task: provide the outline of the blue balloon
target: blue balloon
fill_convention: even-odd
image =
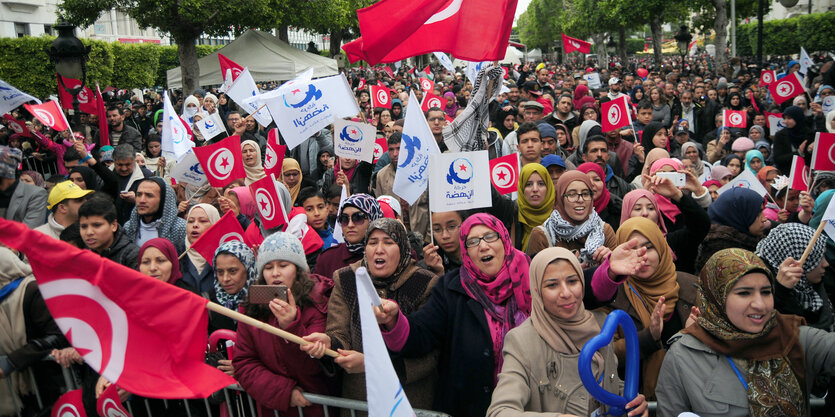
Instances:
[[[622,310],[614,310],[608,316],[601,330],[600,334],[586,342],[578,358],[578,369],[581,380],[587,391],[600,402],[609,406],[609,414],[615,416],[626,415],[626,404],[636,397],[638,392],[640,369],[640,355],[637,331],[635,324],[626,312]],[[599,385],[592,372],[592,357],[601,348],[610,344],[619,325],[622,329],[625,337],[626,349],[626,374],[624,384],[624,397],[607,391]]]

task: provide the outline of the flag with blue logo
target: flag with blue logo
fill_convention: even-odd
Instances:
[[[400,152],[393,187],[394,193],[411,205],[415,203],[422,194],[426,191],[429,179],[429,156],[433,154],[439,154],[440,150],[423,113],[418,105],[418,101],[413,92],[410,92],[409,106],[407,106],[403,132],[402,132]]]
[[[409,417],[413,417],[415,414],[394,369],[373,311],[374,306],[381,306],[381,301],[365,267],[361,267],[356,270],[357,294],[361,323],[368,407],[368,416]]]
[[[210,115],[202,114],[203,118],[199,121],[195,122],[195,124],[203,136],[205,140],[208,140],[226,132],[223,122],[218,111]]]
[[[491,206],[490,175],[488,150],[469,152],[434,154],[430,156],[430,193],[429,202],[430,210],[434,212],[443,212],[472,209]]]
[[[174,109],[166,90],[163,99],[164,104],[163,123],[161,138],[162,151],[173,153],[179,162],[194,145],[189,130],[183,121],[177,114]]]
[[[360,160],[372,163],[374,155],[376,136],[376,128],[372,125],[365,123],[350,121],[340,118],[334,119],[334,149],[336,156]]]
[[[268,108],[261,108],[259,111],[260,105],[250,100],[254,96],[259,95],[259,90],[250,72],[245,68],[227,91],[226,94],[241,107],[242,110],[252,116],[261,126],[266,127],[274,120]]]
[[[185,155],[174,167],[171,172],[171,177],[179,183],[186,183],[194,185],[196,187],[200,187],[207,183],[208,181],[207,177],[194,152],[190,149]]]
[[[444,68],[448,70],[451,74],[455,72],[454,68],[453,63],[447,54],[442,52],[434,52],[434,56],[437,58]]]
[[[25,103],[32,101],[34,101],[38,104],[42,103],[40,100],[32,96],[21,91],[2,80],[0,80],[0,114],[4,114],[9,113],[16,108]]]
[[[801,66],[799,72],[805,76],[807,73],[809,68],[813,66],[814,62],[808,54],[806,50],[801,45],[801,51],[799,55],[799,62]]]

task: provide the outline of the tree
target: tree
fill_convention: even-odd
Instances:
[[[168,33],[176,43],[182,72],[183,91],[189,92],[199,87],[199,70],[196,43],[201,34],[216,35],[226,34],[231,30],[239,31],[245,28],[271,29],[273,22],[279,21],[285,0],[239,0],[232,5],[228,0],[65,0],[59,6],[60,12],[68,21],[84,28],[94,23],[101,13],[116,8],[136,20],[141,28],[155,28],[160,31]]]
[[[716,63],[719,67],[726,62],[727,58],[725,52],[727,45],[728,33],[727,29],[729,22],[730,8],[727,0],[693,0],[690,6],[692,11],[696,13],[697,17],[694,21],[694,26],[698,28],[703,32],[707,32],[707,29],[712,29],[716,35],[714,41],[716,52]],[[748,17],[756,16],[758,11],[758,0],[735,0],[737,24],[742,20]],[[770,2],[764,2],[765,8],[764,14],[769,13]]]

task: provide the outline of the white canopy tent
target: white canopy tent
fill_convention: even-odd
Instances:
[[[503,59],[498,62],[501,64],[510,65],[521,64],[524,57],[524,53],[516,48],[512,46],[508,45],[505,55]],[[456,58],[453,61],[453,67],[467,68],[467,62]]]
[[[219,51],[199,59],[200,77],[198,85],[202,86],[222,84],[223,80],[218,59],[218,52],[241,65],[248,68],[255,81],[283,81],[292,79],[309,68],[314,67],[313,78],[329,76],[338,74],[337,62],[333,59],[306,52],[291,46],[287,43],[268,33],[255,30],[249,30]],[[177,67],[167,71],[168,88],[182,88],[181,68]]]

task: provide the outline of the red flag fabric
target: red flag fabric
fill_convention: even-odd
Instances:
[[[373,158],[373,162],[376,163],[381,156],[388,151],[387,139],[386,137],[376,138]]]
[[[270,229],[284,225],[288,222],[276,189],[275,183],[272,176],[269,175],[264,178],[252,183],[249,187],[262,221],[262,225],[264,229]]]
[[[231,377],[204,363],[208,321],[207,300],[193,293],[147,276],[87,250],[83,250],[30,229],[22,223],[0,219],[0,242],[26,254],[44,300],[57,325],[89,366],[109,381],[134,394],[148,397],[169,399],[204,398],[216,391],[235,382]]]
[[[388,88],[384,86],[370,86],[370,94],[372,107],[376,108],[379,107],[391,109],[391,101],[390,92]]]
[[[421,104],[421,109],[425,114],[430,108],[437,107],[442,109],[444,108],[443,101],[439,97],[435,95],[431,92],[425,92],[423,100]]]
[[[366,80],[363,78],[361,78],[358,83],[357,90],[361,90],[365,88],[366,84]]]
[[[591,49],[591,43],[587,42],[580,39],[570,37],[562,33],[563,46],[565,53],[569,53],[574,51],[578,51],[585,54],[590,53]]]
[[[401,0],[381,0],[370,6],[357,11],[361,35],[358,39],[342,46],[352,63],[362,59],[373,65],[382,62],[391,62],[431,52],[447,52],[459,59],[470,61],[494,61],[504,59],[516,8],[517,0],[421,0],[409,2]]]
[[[518,153],[514,153],[498,158],[490,160],[490,164],[491,180],[493,185],[500,194],[505,195],[517,191],[517,185],[519,177],[519,166]]]
[[[808,181],[810,172],[805,163],[804,159],[799,157],[797,154],[793,156],[790,178],[790,188],[795,190],[804,191],[808,191],[809,184]]]
[[[427,65],[422,72],[427,76],[429,76],[431,73],[431,69],[430,65]]]
[[[218,53],[218,57],[221,70],[222,77],[225,81],[234,82],[244,69],[244,67],[226,57],[222,54]],[[231,74],[232,78],[231,80],[226,80],[228,70]]]
[[[724,110],[724,126],[731,128],[746,128],[747,124],[747,112],[743,110]]]
[[[57,102],[53,100],[42,104],[36,104],[32,105],[28,104],[24,104],[24,107],[43,124],[59,132],[69,129],[69,124]]]
[[[97,85],[96,99],[97,103],[97,110],[96,112],[98,120],[99,134],[100,142],[99,146],[110,146],[109,133],[109,127],[106,116],[106,106],[103,99],[99,86]]]
[[[89,87],[85,85],[78,95],[79,105],[79,110],[85,113],[92,114],[96,113],[97,107],[93,93]],[[73,109],[73,97],[62,85],[61,81],[62,77],[56,73],[59,98],[61,104],[64,109]],[[79,80],[67,78],[63,78],[63,84],[72,89],[77,88],[81,86],[81,81]]]
[[[835,171],[835,134],[831,133],[821,133],[816,133],[815,146],[813,150],[812,164],[811,167],[813,170],[826,171]]]
[[[613,130],[617,130],[630,125],[629,106],[627,102],[627,96],[622,96],[621,98],[604,103],[601,108],[602,118],[602,131],[605,133]]]
[[[4,123],[13,131],[26,137],[32,137],[32,134],[27,127],[23,121],[15,119],[9,114],[5,114],[3,117]]]
[[[236,180],[245,177],[246,173],[243,164],[243,159],[241,150],[240,137],[235,135],[226,138],[212,145],[192,148],[207,176],[209,182],[212,187],[223,187]]]
[[[112,383],[108,388],[104,390],[97,400],[96,408],[97,412],[100,417],[131,417],[130,413],[122,405],[121,400],[118,394],[118,386]]]
[[[415,69],[414,67],[412,68],[407,71],[410,75],[414,76],[415,74]]]
[[[769,86],[774,82],[776,78],[775,71],[773,70],[762,70],[759,83],[761,87],[762,86],[768,87]]]
[[[435,83],[431,80],[425,77],[421,77],[419,80],[421,88],[424,92],[433,92],[434,90]]]
[[[782,120],[782,113],[771,113],[766,111],[764,114],[766,117],[766,123],[769,128],[770,126],[770,119],[773,117],[777,118],[781,120]]]
[[[195,251],[205,258],[212,265],[215,250],[221,245],[226,242],[235,240],[247,243],[244,237],[244,231],[231,209],[219,219],[220,220],[214,224],[207,230],[192,244],[191,249]]]
[[[273,174],[277,177],[281,175],[282,171],[283,161],[285,157],[287,146],[279,144],[277,128],[273,128],[268,133],[268,139],[264,159],[264,163],[265,173],[268,175]]]
[[[444,116],[446,120],[448,123],[452,123],[454,120],[455,119],[451,117],[445,113],[444,112]]]
[[[51,413],[51,417],[87,417],[82,398],[82,390],[80,389],[68,391],[68,392],[60,396],[53,405]]]
[[[755,98],[755,96],[753,90],[749,90],[749,100],[755,112],[756,113],[760,113],[760,109]]]
[[[786,76],[779,80],[775,80],[769,87],[769,91],[773,97],[776,104],[780,104],[794,97],[805,93],[802,80],[798,72],[794,72]]]
[[[392,69],[388,66],[384,66],[383,69],[384,72],[391,78],[395,78],[395,75]]]

